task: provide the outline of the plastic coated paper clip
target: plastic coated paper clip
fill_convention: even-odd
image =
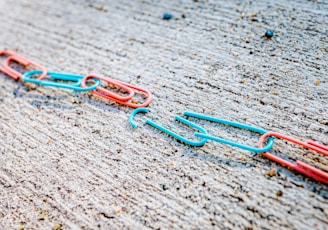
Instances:
[[[134,108],[144,107],[149,105],[152,99],[152,94],[147,90],[127,83],[116,80],[113,79],[91,74],[84,77],[81,84],[83,88],[84,87],[86,86],[86,80],[90,78],[97,78],[113,85],[115,85],[127,91],[130,94],[126,97],[123,97],[117,94],[115,94],[101,87],[97,87],[96,90],[93,90],[92,93],[101,97],[103,97],[107,99],[112,100],[121,104]],[[129,101],[135,95],[134,90],[136,90],[144,93],[148,96],[147,97],[146,101],[140,104],[134,103]]]
[[[77,75],[64,73],[52,72],[47,72],[46,78],[45,78],[41,80],[36,78],[32,78],[31,76],[40,74],[44,71],[40,70],[31,70],[33,71],[29,71],[24,74],[22,80],[25,82],[29,82],[44,86],[50,86],[60,88],[64,88],[73,90],[78,91],[87,91],[96,89],[101,83],[99,79],[97,79],[93,78],[94,84],[90,86],[85,87],[81,87],[81,83],[84,76],[82,75]],[[54,80],[59,80],[63,81],[76,82],[76,83],[71,84],[53,81]]]
[[[0,71],[4,72],[6,74],[12,78],[16,80],[21,79],[23,76],[24,75],[20,73],[13,69],[10,65],[11,62],[16,62],[20,64],[25,67],[32,66],[36,67],[37,69],[41,69],[42,73],[38,79],[42,80],[42,79],[46,77],[47,72],[46,68],[39,64],[24,57],[13,52],[13,51],[6,50],[0,52],[0,56],[4,56],[4,55],[8,56],[3,65],[3,66],[0,67]]]
[[[231,121],[212,117],[192,112],[184,112],[185,117],[186,116],[193,117],[201,119],[219,123],[232,126],[235,127],[244,129],[258,133],[263,134],[267,133],[267,131],[266,130],[251,126],[244,124]],[[232,141],[217,137],[202,133],[195,133],[195,136],[216,141],[236,147],[254,152],[259,153],[267,151],[271,149],[274,142],[272,136],[269,140],[267,146],[259,148],[241,144]]]
[[[264,152],[262,155],[278,163],[288,167],[294,170],[324,183],[328,184],[328,173],[321,170],[305,163],[301,161],[297,160],[295,165],[292,163],[268,152]],[[262,135],[257,145],[261,148],[265,139],[269,137],[277,137],[286,140],[304,147],[308,149],[313,150],[325,156],[328,156],[328,147],[325,146],[317,143],[313,141],[303,142],[294,138],[279,133],[273,132],[269,132],[263,135]]]
[[[124,97],[118,94],[112,92],[100,86],[99,86],[91,93],[101,96],[105,95],[109,97],[114,98],[120,101],[126,101],[131,99],[134,95],[134,91],[130,88],[119,82],[114,79],[109,78],[93,74],[89,74],[83,78],[81,86],[86,87],[86,81],[91,78],[96,79],[98,79],[108,83],[112,85],[120,88],[124,90],[129,93],[129,95]]]

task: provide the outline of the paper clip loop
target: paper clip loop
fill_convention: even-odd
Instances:
[[[146,124],[148,124],[173,137],[183,142],[192,146],[197,146],[199,147],[204,145],[207,141],[208,140],[204,138],[200,141],[193,141],[189,140],[178,134],[169,130],[170,129],[165,128],[162,126],[156,123],[151,120],[147,119],[146,122]],[[203,128],[179,116],[175,116],[175,119],[198,130],[204,134],[207,134],[207,131]]]
[[[295,165],[292,163],[268,152],[264,152],[262,155],[280,164],[290,168],[298,172],[308,176],[312,178],[322,182],[328,184],[328,173],[321,170],[305,163],[301,161],[297,160]],[[294,138],[279,133],[273,132],[268,132],[261,136],[260,140],[259,141],[257,146],[262,147],[264,140],[269,137],[277,137],[286,140],[304,147],[308,149],[313,150],[325,156],[328,156],[328,147],[324,146],[313,141],[303,142]]]
[[[22,56],[17,54],[12,51],[6,51],[8,50],[0,52],[0,55],[9,55],[7,59],[5,61],[2,68],[1,69],[4,73],[8,75],[12,78],[16,80],[21,79],[23,76],[24,75],[20,73],[13,69],[10,65],[11,62],[14,61],[20,64],[25,67],[31,65],[37,68],[42,70],[42,73],[38,79],[42,80],[42,79],[46,77],[47,72],[46,68],[41,65]]]
[[[70,84],[66,84],[64,83],[47,80],[47,78],[41,80],[36,78],[29,77],[38,74],[40,74],[44,71],[40,70],[31,70],[33,71],[29,71],[24,74],[22,80],[25,82],[29,82],[34,83],[39,85],[56,87],[61,88],[65,88],[77,91],[87,91],[96,89],[101,83],[99,79],[94,78],[95,84],[92,85],[87,87],[81,87],[81,83],[84,76],[82,75],[77,75],[64,73],[52,72],[47,72],[47,76],[51,79],[58,80],[74,82],[76,82],[77,83]]]
[[[4,73],[12,78],[16,80],[18,79],[16,75],[11,71],[3,66],[0,66],[0,71]],[[0,52],[0,56],[8,56],[19,55],[17,54],[12,51],[8,50],[4,50]]]
[[[186,116],[193,117],[201,119],[219,123],[232,126],[235,127],[244,129],[258,133],[263,134],[267,133],[267,131],[266,130],[251,126],[244,124],[231,121],[212,117],[201,114],[190,112],[184,112],[185,117]],[[236,147],[254,152],[259,153],[267,151],[271,149],[273,144],[273,137],[269,138],[268,145],[263,148],[259,148],[241,144],[232,141],[202,133],[195,133],[195,136],[216,141]]]
[[[91,74],[93,75],[88,75],[84,77],[81,84],[83,88],[85,85],[85,81],[89,78],[97,78],[109,83],[117,86],[125,90],[130,93],[128,97],[123,97],[117,94],[115,94],[101,87],[97,87],[97,90],[92,91],[93,94],[106,98],[127,106],[134,108],[145,107],[149,105],[152,99],[152,94],[148,90],[123,82],[109,78],[104,77]],[[133,90],[141,91],[147,95],[147,99],[144,103],[140,104],[133,103],[129,101],[134,96],[134,92]]]

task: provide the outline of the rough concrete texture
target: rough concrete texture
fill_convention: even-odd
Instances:
[[[67,90],[32,85],[14,81],[1,73],[0,80],[0,229],[3,229],[138,229],[328,229],[328,186],[274,163],[258,154],[210,141],[202,147],[190,147],[145,124],[145,120],[149,118],[194,140],[193,131],[173,120],[175,116],[188,110],[245,123],[289,135],[302,140],[310,139],[328,145],[328,54],[328,1],[285,0],[263,1],[238,0],[234,1],[192,0],[169,1],[157,0],[132,1],[64,0],[60,1],[46,0],[0,0],[1,49],[11,49],[45,66],[48,70],[82,74],[95,73],[127,82],[149,89],[155,95],[149,113],[136,115],[137,129],[132,129],[127,121],[132,109],[87,93],[77,93]],[[293,160],[301,159],[328,171],[328,159],[294,145],[277,139],[271,152]],[[209,133],[256,147],[259,136],[249,132],[205,121],[188,118],[207,129]],[[267,29],[273,29],[276,35],[271,39],[262,37]],[[172,20],[163,20],[162,16],[166,12],[173,14]]]

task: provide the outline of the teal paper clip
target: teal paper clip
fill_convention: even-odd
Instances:
[[[38,74],[40,74],[44,71],[38,70],[33,70],[25,73],[22,78],[24,82],[29,82],[34,83],[39,85],[56,87],[59,88],[64,88],[73,90],[78,91],[86,91],[95,90],[101,83],[102,82],[98,79],[91,79],[95,82],[93,85],[86,87],[81,87],[81,83],[84,76],[82,75],[77,75],[64,73],[52,72],[47,72],[47,78],[43,79],[31,78],[31,76]],[[73,82],[77,82],[76,83],[68,84],[63,83],[50,80],[50,79],[57,80]]]
[[[226,144],[243,149],[258,153],[269,151],[272,147],[274,141],[273,137],[270,137],[268,143],[265,147],[261,148],[254,147],[242,144],[237,143],[232,141],[217,137],[202,133],[197,133],[196,131],[195,136],[215,141]],[[251,126],[244,124],[231,121],[212,117],[201,114],[190,112],[184,112],[185,117],[186,116],[193,117],[205,120],[219,123],[239,128],[244,129],[258,133],[263,134],[269,132],[263,129]]]
[[[183,142],[192,146],[197,146],[199,147],[204,145],[207,141],[208,140],[203,138],[201,141],[193,141],[189,140],[178,134],[169,130],[158,124],[148,119],[146,120],[146,124],[148,124],[171,136]],[[198,130],[204,134],[205,136],[207,133],[207,131],[203,128],[179,116],[175,116],[175,119]]]

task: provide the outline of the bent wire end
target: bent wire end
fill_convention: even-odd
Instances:
[[[207,141],[208,140],[204,138],[203,140],[199,141],[193,141],[189,140],[178,134],[156,123],[149,119],[147,119],[146,122],[146,124],[148,124],[173,137],[183,142],[192,146],[202,147]],[[190,121],[179,116],[176,116],[175,119],[179,121],[196,129],[205,134],[207,134],[207,131],[203,128],[191,122]]]
[[[137,128],[139,126],[134,122],[134,118],[137,113],[142,112],[146,113],[149,112],[149,108],[141,107],[142,108],[138,108],[134,110],[133,110],[129,118],[129,122],[130,124],[133,128]]]

